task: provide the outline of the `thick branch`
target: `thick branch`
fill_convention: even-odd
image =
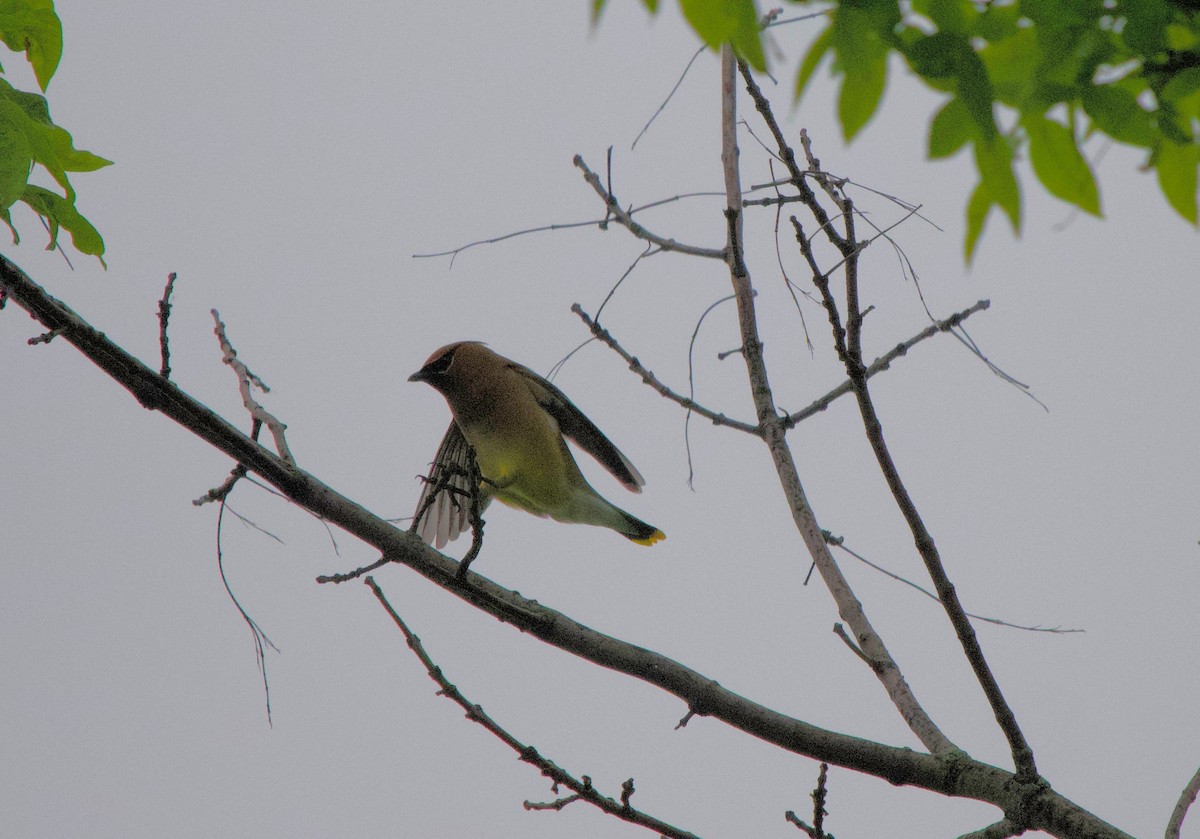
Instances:
[[[1065,838],[1129,839],[1125,834],[1042,785],[1031,796],[1026,785],[1014,784],[1013,773],[961,756],[948,760],[821,729],[747,700],[699,673],[664,656],[600,633],[471,572],[464,581],[456,577],[457,563],[426,545],[416,535],[400,530],[258,444],[112,342],[66,306],[49,295],[7,259],[0,257],[0,291],[74,346],[148,408],[158,410],[266,480],[294,502],[352,534],[392,560],[403,563],[460,598],[554,646],[609,669],[634,676],[681,698],[694,712],[713,716],[740,730],[792,752],[903,784],[988,802],[1007,813],[1020,812],[1022,824]]]

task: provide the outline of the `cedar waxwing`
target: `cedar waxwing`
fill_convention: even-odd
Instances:
[[[473,447],[480,476],[480,511],[494,498],[509,506],[566,523],[584,523],[610,528],[640,544],[650,545],[666,537],[662,532],[607,502],[587,483],[567,446],[564,435],[596,459],[631,491],[640,492],[645,481],[633,465],[557,387],[527,368],[493,352],[480,342],[466,341],[448,345],[436,351],[408,381],[426,381],[445,397],[453,415],[418,503],[417,512],[426,511],[418,529],[423,540],[440,548],[470,527],[469,451]],[[425,507],[441,476],[446,475],[438,500]]]

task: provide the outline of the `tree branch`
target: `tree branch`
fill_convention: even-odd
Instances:
[[[869,378],[889,368],[892,362],[903,356],[917,344],[941,332],[949,331],[960,324],[971,315],[990,308],[990,300],[980,300],[975,304],[944,319],[936,321],[918,333],[875,360],[865,371],[865,376]],[[849,378],[808,406],[788,416],[786,420],[789,426],[793,426],[815,414],[827,409],[831,403],[839,397],[853,392],[853,382]]]
[[[588,327],[594,337],[612,349],[626,361],[630,370],[641,377],[642,381],[664,397],[710,420],[717,425],[724,425],[759,437],[760,431],[758,426],[729,418],[723,414],[715,412],[676,392],[664,384],[635,357],[626,351],[607,330],[591,319],[578,303],[572,305],[571,309]]]
[[[862,358],[861,331],[863,316],[858,297],[858,258],[852,255],[845,261],[846,289],[846,353],[843,361],[854,389],[866,435],[880,469],[897,505],[910,529],[917,549],[925,564],[934,586],[972,669],[1008,742],[1018,777],[1031,782],[1038,778],[1034,755],[1020,728],[1015,716],[986,660],[973,627],[946,572],[932,535],[925,525],[900,475],[884,438],[882,424],[872,400]],[[853,213],[847,212],[845,217],[847,242],[856,242]],[[831,310],[830,319],[837,315]]]
[[[295,503],[379,550],[386,558],[409,567],[466,602],[550,644],[606,668],[636,677],[682,699],[692,711],[719,719],[733,727],[792,752],[885,779],[893,784],[915,786],[944,794],[989,802],[1006,813],[1021,812],[1021,823],[1066,839],[1085,836],[1100,839],[1129,839],[1127,835],[1042,784],[1031,794],[1027,786],[1016,784],[1012,773],[958,754],[949,760],[822,729],[762,706],[724,688],[715,681],[664,656],[592,630],[555,611],[501,587],[472,571],[464,581],[457,578],[457,563],[423,543],[416,535],[400,530],[248,438],[223,419],[123,350],[70,309],[47,293],[7,259],[0,256],[0,290],[49,329],[60,334],[149,409],[159,411],[254,472]]]
[[[1183,790],[1171,814],[1165,834],[1165,839],[1179,839],[1183,822],[1190,808],[1194,803],[1200,790],[1200,769],[1198,769]]]
[[[396,611],[373,578],[368,576],[364,581],[404,636],[408,646],[425,668],[431,679],[439,686],[438,695],[446,697],[464,709],[468,719],[480,725],[516,752],[520,760],[534,766],[557,787],[561,783],[576,794],[551,805],[537,805],[525,801],[525,809],[560,809],[571,801],[582,800],[617,818],[655,831],[661,836],[676,839],[699,839],[694,834],[671,825],[632,807],[629,803],[632,792],[632,780],[627,782],[627,791],[619,802],[598,792],[586,775],[578,779],[538,752],[537,748],[523,744],[500,725],[478,705],[467,699],[432,660],[420,640]]]
[[[736,137],[736,92],[737,60],[727,45],[722,52],[722,161],[725,174],[727,205],[729,268],[737,304],[743,356],[747,367],[751,391],[764,441],[767,445],[796,526],[829,591],[837,604],[840,616],[851,628],[858,646],[908,726],[932,753],[942,755],[953,753],[958,749],[940,730],[924,710],[833,558],[801,483],[794,459],[785,439],[787,421],[777,413],[758,334],[753,291],[742,255],[740,191]]]
[[[842,254],[841,266],[846,276],[846,313],[844,326],[829,284],[829,271],[821,271],[817,265],[811,245],[797,220],[792,218],[800,248],[812,271],[814,282],[821,294],[833,332],[835,346],[855,392],[867,437],[886,482],[913,535],[916,546],[972,669],[1009,744],[1018,777],[1028,783],[1036,783],[1038,777],[1034,756],[984,656],[970,621],[944,568],[932,536],[926,527],[905,487],[883,438],[882,426],[870,396],[861,347],[861,331],[864,313],[858,299],[858,256],[863,245],[856,238],[854,209],[850,199],[837,191],[834,184],[822,183],[841,211],[846,233],[838,238],[829,226],[827,216],[796,166],[794,154],[778,127],[769,104],[759,89],[747,65],[739,61],[739,68],[757,108],[775,137],[779,151],[805,204]],[[802,138],[811,169],[819,168],[806,135]]]
[[[680,243],[672,239],[668,239],[653,233],[634,220],[629,212],[623,209],[613,194],[607,190],[598,177],[586,164],[581,155],[576,154],[573,160],[574,165],[583,172],[585,180],[603,200],[610,216],[637,237],[653,244],[663,250],[676,252],[724,261],[726,257],[725,251]]]

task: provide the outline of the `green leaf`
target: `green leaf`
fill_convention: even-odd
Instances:
[[[1020,234],[1020,196],[1019,189],[1013,169],[1013,157],[1012,150],[1007,140],[1000,135],[989,140],[979,140],[974,145],[976,165],[990,201],[1000,206],[1007,215],[1015,233]]]
[[[92,171],[112,163],[90,152],[75,148],[70,133],[52,123],[45,98],[39,95],[17,90],[0,78],[0,101],[16,107],[25,119],[18,121],[26,135],[34,162],[42,165],[66,192],[69,200],[74,201],[74,192],[66,172],[79,171]]]
[[[73,245],[82,253],[97,256],[103,265],[104,242],[102,238],[94,226],[76,210],[73,202],[49,190],[33,185],[27,185],[22,198],[33,210],[47,219],[51,237],[47,249],[53,249],[57,244],[57,235],[60,227],[70,233]]]
[[[1173,21],[1166,26],[1165,33],[1168,50],[1181,52],[1192,50],[1200,43],[1200,34],[1194,29]]]
[[[1159,94],[1160,107],[1165,111],[1169,110],[1175,117],[1179,131],[1186,138],[1190,139],[1189,135],[1194,136],[1194,126],[1200,118],[1200,67],[1190,67],[1177,73],[1164,86]]]
[[[716,50],[726,43],[731,44],[735,52],[757,70],[765,71],[766,64],[759,33],[759,17],[753,0],[680,0],[682,11],[688,22],[705,43]]]
[[[969,0],[922,0],[913,4],[914,10],[928,17],[937,27],[939,31],[958,32],[963,32],[967,30],[977,15],[975,8]]]
[[[813,42],[800,65],[797,76],[794,97],[794,102],[798,103],[803,95],[813,74],[828,51],[832,40],[832,26],[824,29]]]
[[[838,6],[834,13],[831,36],[837,59],[837,66],[844,76],[839,95],[838,114],[846,142],[851,141],[876,112],[886,85],[889,48],[883,37],[890,35],[893,22],[899,20],[898,6],[893,19],[888,3],[875,2],[858,5],[847,3]]]
[[[930,159],[937,159],[951,156],[961,149],[975,134],[975,124],[964,102],[959,97],[953,97],[937,112],[930,125],[928,149]]]
[[[52,0],[0,0],[0,38],[12,51],[25,52],[40,87],[44,91],[57,68],[61,58],[63,43],[61,22],[54,10]]]
[[[1197,205],[1197,169],[1200,164],[1200,148],[1193,144],[1179,145],[1165,140],[1155,153],[1155,164],[1161,189],[1171,206],[1182,216],[1195,226],[1198,222]]]
[[[1040,114],[1028,113],[1022,116],[1021,122],[1029,138],[1030,158],[1035,174],[1050,193],[1094,215],[1100,216],[1100,204],[1097,186],[1093,174],[1079,149],[1071,129]]]
[[[990,4],[976,20],[974,34],[989,42],[1001,40],[1017,33],[1020,16],[1020,8],[1017,4],[1002,6]]]
[[[980,56],[998,100],[1013,107],[1021,107],[1039,81],[1039,71],[1042,61],[1042,53],[1038,45],[1037,36],[1032,28],[1020,29],[1010,37],[991,43],[981,51]]]
[[[1088,27],[1093,25],[1099,17],[1107,13],[1103,0],[1020,0],[1020,8],[1023,15],[1033,21],[1039,26],[1057,27],[1072,26]]]
[[[927,78],[944,78],[957,76],[964,50],[970,50],[969,44],[962,35],[949,32],[938,32],[915,41],[907,50],[906,55],[912,68],[920,75]]]
[[[973,191],[967,207],[967,226],[965,244],[965,252],[967,263],[971,261],[976,246],[984,227],[987,216],[993,203],[982,180]]]
[[[23,126],[25,115],[12,103],[0,101],[0,208],[6,211],[16,201],[21,198],[28,180],[33,161],[28,138]]]
[[[985,138],[995,136],[997,132],[992,107],[994,94],[985,66],[964,35],[945,32],[921,38],[910,45],[905,54],[912,68],[928,81],[951,80],[953,88]]]
[[[11,222],[11,216],[9,211],[6,207],[5,209],[0,209],[0,218],[8,228],[12,235],[12,241],[13,245],[18,245],[20,242],[20,237],[18,232]]]
[[[1081,101],[1085,111],[1099,129],[1117,141],[1143,147],[1152,147],[1157,141],[1159,134],[1153,115],[1141,108],[1133,94],[1116,84],[1098,86],[1090,85],[1082,90]]]
[[[1160,94],[1161,99],[1176,100],[1185,99],[1200,90],[1200,67],[1189,67],[1175,74],[1163,87]]]
[[[1167,47],[1167,25],[1173,16],[1172,7],[1164,0],[1139,0],[1121,4],[1121,11],[1124,17],[1124,23],[1121,33],[1123,40],[1137,53],[1146,56],[1159,52]]]

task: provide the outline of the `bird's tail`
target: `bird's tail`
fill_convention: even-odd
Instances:
[[[618,530],[630,540],[639,544],[649,546],[665,539],[665,534],[659,529],[638,519],[630,514],[620,511],[624,519],[624,526]]]

